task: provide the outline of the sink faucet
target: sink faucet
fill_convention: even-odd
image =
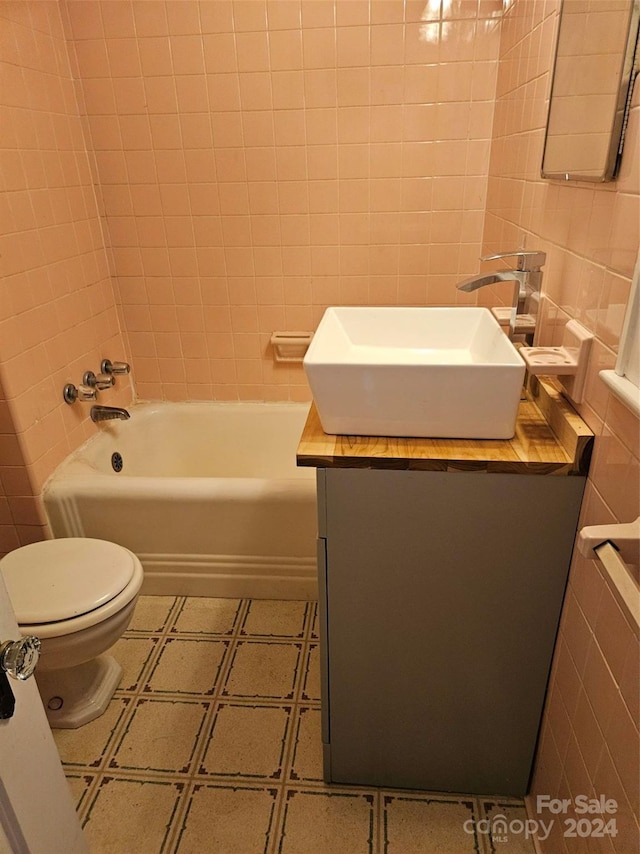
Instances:
[[[91,407],[90,414],[92,421],[97,422],[116,419],[126,420],[130,418],[129,412],[125,409],[118,407],[112,407],[101,405],[95,405]]]
[[[523,332],[527,335],[527,343],[533,343],[533,334],[535,330],[537,310],[542,280],[542,266],[546,260],[546,253],[539,251],[516,250],[481,257],[481,261],[491,261],[511,257],[517,258],[517,270],[507,269],[471,277],[456,286],[463,292],[471,292],[484,286],[504,281],[514,281],[514,291],[509,322],[509,336],[512,340],[514,335]],[[520,318],[520,329],[515,328]]]

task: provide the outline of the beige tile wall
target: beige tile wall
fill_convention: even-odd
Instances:
[[[0,556],[20,545],[16,516],[20,506],[26,501],[32,502],[32,489],[27,477],[23,457],[17,441],[16,433],[8,403],[0,380]],[[34,508],[31,502],[30,509]]]
[[[0,553],[43,536],[43,514],[37,496],[50,471],[93,430],[86,403],[68,407],[61,398],[64,382],[79,383],[86,369],[97,371],[101,357],[122,358],[125,354],[80,121],[58,5],[54,3],[2,2],[0,8],[1,139],[0,254],[2,263],[0,289],[0,380],[4,391],[0,398],[0,477],[3,495],[0,522]],[[130,400],[130,390],[121,383],[121,391],[102,394],[104,403]]]
[[[451,304],[461,299],[454,282],[476,271],[482,236],[502,0],[463,0],[453,3],[382,0],[217,0],[169,2],[70,2],[68,36],[77,60],[81,99],[94,160],[105,232],[110,243],[124,325],[129,336],[137,393],[144,398],[309,399],[302,369],[274,365],[268,338],[274,330],[312,330],[328,304]]]
[[[580,525],[633,520],[640,512],[640,440],[638,420],[609,393],[598,377],[598,370],[614,367],[624,310],[640,239],[640,96],[636,87],[621,172],[616,182],[598,185],[540,180],[540,170],[558,3],[514,0],[503,21],[484,243],[487,253],[524,245],[548,252],[543,291],[548,296],[540,339],[541,344],[558,344],[566,320],[576,318],[596,335],[585,402],[578,408],[597,436]],[[575,554],[572,566],[532,793],[571,798],[604,794],[618,801],[618,838],[589,839],[589,851],[634,851],[638,837],[638,770],[640,763],[638,728],[639,690],[638,640],[605,582],[598,565]],[[563,824],[556,820],[553,834],[540,850],[554,854],[577,851],[578,840],[562,837]],[[509,298],[508,292],[482,292],[482,302],[493,305]]]

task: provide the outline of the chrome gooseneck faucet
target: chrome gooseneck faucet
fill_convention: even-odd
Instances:
[[[125,409],[118,407],[113,407],[101,405],[95,405],[91,407],[90,414],[92,421],[97,422],[116,419],[125,420],[130,418],[129,412]]]
[[[517,270],[506,269],[478,275],[470,278],[457,285],[458,289],[465,292],[471,292],[484,286],[504,281],[514,281],[514,293],[509,322],[509,337],[513,339],[515,334],[525,334],[528,343],[533,343],[542,278],[542,266],[546,260],[546,253],[539,251],[516,250],[481,257],[481,262],[490,261],[513,257],[517,258]]]

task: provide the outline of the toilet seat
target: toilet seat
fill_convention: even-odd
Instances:
[[[136,596],[141,586],[143,575],[142,567],[137,557],[126,548],[107,541],[88,538],[64,538],[33,543],[11,552],[0,561],[0,566],[22,633],[33,633],[42,638],[69,634],[104,620],[121,609]]]

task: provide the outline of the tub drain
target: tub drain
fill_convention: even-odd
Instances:
[[[120,453],[114,452],[111,456],[111,463],[112,467],[115,472],[120,472],[123,467],[123,459]]]

